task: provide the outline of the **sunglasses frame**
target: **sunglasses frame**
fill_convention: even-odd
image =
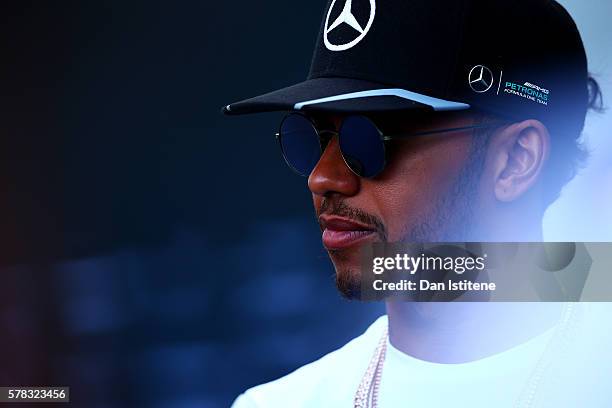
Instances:
[[[342,149],[340,149],[341,155],[345,164],[353,174],[361,178],[371,179],[376,177],[383,172],[387,165],[387,149],[386,142],[418,136],[436,135],[438,134],[460,132],[470,130],[490,128],[507,125],[507,122],[495,122],[484,124],[459,127],[439,129],[429,131],[401,134],[387,134],[383,133],[373,120],[365,115],[350,115],[342,119],[340,126],[339,131],[329,130],[319,130],[313,120],[305,114],[300,112],[289,112],[283,118],[280,123],[279,130],[275,135],[279,145],[284,160],[293,172],[303,177],[309,177],[310,174],[306,175],[296,170],[286,157],[282,144],[282,136],[281,132],[283,124],[286,119],[294,115],[299,115],[308,121],[319,138],[320,151],[321,157],[325,150],[321,142],[322,139],[321,134],[326,134],[331,135],[330,140],[335,136],[340,136],[342,129],[345,120],[352,117],[358,117],[367,120],[376,130],[383,145],[384,160],[382,170],[370,177],[363,176],[354,171],[347,162]]]

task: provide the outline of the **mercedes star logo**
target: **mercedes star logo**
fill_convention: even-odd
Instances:
[[[330,17],[337,0],[333,0],[329,8],[325,22],[324,37],[325,46],[331,51],[342,51],[350,49],[361,41],[367,34],[371,27],[374,20],[376,8],[375,0],[369,0],[370,6],[369,18],[364,28],[357,20],[352,11],[352,0],[345,0],[344,6],[339,16],[330,24]],[[336,44],[332,43],[329,38],[329,33],[330,33],[342,24],[346,24],[352,28],[353,28],[357,37],[346,43]]]
[[[470,70],[469,77],[469,84],[471,88],[474,92],[481,93],[487,92],[493,85],[494,81],[493,73],[490,69],[485,66],[481,65],[477,65]]]

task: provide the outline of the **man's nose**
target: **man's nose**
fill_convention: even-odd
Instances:
[[[342,157],[337,136],[330,140],[318,163],[311,173],[308,179],[308,185],[311,192],[316,195],[327,196],[334,193],[338,193],[345,196],[351,196],[356,195],[360,187],[360,178],[352,172],[345,163]]]

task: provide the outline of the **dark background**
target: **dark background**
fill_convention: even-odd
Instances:
[[[0,14],[0,386],[70,385],[73,406],[96,407],[144,406],[151,407],[226,407],[244,389],[276,378],[335,349],[365,329],[382,310],[380,305],[352,304],[339,298],[333,286],[333,270],[322,247],[305,180],[292,174],[281,160],[273,135],[280,117],[276,114],[231,118],[221,116],[220,106],[305,79],[325,2],[265,0],[254,2],[164,1],[115,1],[2,2]]]

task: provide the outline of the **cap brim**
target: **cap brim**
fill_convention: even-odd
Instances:
[[[305,111],[312,110],[342,113],[353,112],[376,112],[421,109],[440,111],[447,111],[468,109],[470,105],[464,103],[445,100],[397,88],[390,88],[378,83],[356,79],[336,77],[332,78],[320,78],[310,79],[295,85],[249,99],[228,105],[223,108],[224,113],[231,115],[279,111]]]

